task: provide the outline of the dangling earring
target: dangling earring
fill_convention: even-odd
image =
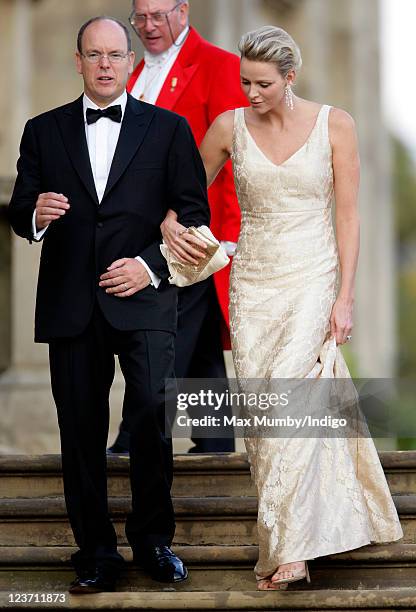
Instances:
[[[289,83],[287,83],[285,87],[284,93],[285,97],[285,102],[289,109],[293,111],[294,109],[294,99],[291,87]]]

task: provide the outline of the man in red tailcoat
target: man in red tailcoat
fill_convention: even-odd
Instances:
[[[247,101],[240,88],[239,57],[205,41],[189,23],[189,2],[185,0],[134,0],[130,23],[144,45],[144,58],[135,69],[126,88],[136,98],[178,113],[186,118],[199,146],[211,124],[218,115],[228,110],[247,105]],[[226,378],[223,348],[229,348],[228,290],[230,265],[205,281],[179,290],[178,329],[175,347],[176,351],[175,371],[178,378]],[[228,254],[232,255],[238,238],[240,223],[240,213],[233,180],[231,162],[228,162],[209,190],[212,232],[223,244]],[[235,450],[231,431],[229,438],[203,439],[193,437],[193,452],[222,452]],[[118,438],[110,451],[121,452],[128,449],[128,416],[123,409],[123,420]]]

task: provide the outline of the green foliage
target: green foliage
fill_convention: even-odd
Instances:
[[[393,139],[393,196],[397,236],[400,248],[412,243],[416,245],[416,171],[415,164],[409,152],[404,145],[398,139]]]
[[[412,378],[416,376],[416,270],[409,269],[399,272],[399,288],[398,313],[399,317],[398,326],[399,339],[398,358],[398,372],[400,377]]]
[[[416,266],[414,265],[416,249],[416,169],[415,164],[408,150],[399,140],[393,139],[393,198],[397,241],[398,278],[398,343],[399,347],[398,362],[398,374],[400,378],[416,378]],[[416,439],[408,438],[398,438],[397,443],[399,450],[416,449]],[[414,414],[414,397],[408,405],[408,409]]]
[[[352,378],[359,378],[359,369],[357,360],[356,356],[354,352],[349,344],[344,344],[341,348],[342,353],[347,365]]]

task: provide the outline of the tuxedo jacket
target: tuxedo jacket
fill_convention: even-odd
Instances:
[[[209,43],[200,36],[192,26],[186,40],[174,64],[165,81],[155,105],[173,111],[185,117],[188,121],[198,146],[203,139],[209,127],[218,115],[228,110],[248,105],[247,99],[242,92],[240,82],[239,58],[233,54]],[[217,239],[237,242],[240,228],[240,212],[235,190],[231,163],[228,162],[208,191],[211,214],[211,228]],[[214,276],[219,301],[224,319],[228,324],[228,288],[229,266]],[[144,61],[140,61],[128,82],[127,89],[131,91],[144,67]]]
[[[38,195],[44,192],[58,192],[68,197],[70,208],[63,217],[51,223],[44,235],[40,262],[35,315],[35,342],[47,342],[57,338],[72,337],[82,333],[90,320],[96,298],[110,325],[121,330],[155,329],[174,332],[176,328],[177,289],[168,283],[168,269],[159,247],[161,241],[160,226],[169,208],[175,210],[184,226],[208,224],[210,219],[207,197],[205,171],[191,131],[185,119],[176,114],[136,100],[129,95],[107,184],[102,201],[98,202],[89,156],[85,131],[82,98],[29,120],[25,126],[17,167],[18,173],[9,208],[10,222],[15,232],[31,241],[33,213]],[[139,255],[162,280],[157,290],[150,285],[128,298],[117,298],[98,286],[100,276],[117,259]]]

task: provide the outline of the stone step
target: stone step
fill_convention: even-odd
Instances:
[[[174,503],[177,527],[174,542],[179,545],[257,545],[256,525],[257,499],[250,497],[239,497],[205,498],[175,498]],[[0,499],[0,542],[5,546],[70,546],[74,544],[72,533],[68,522],[63,498],[34,499]],[[404,533],[403,544],[416,544],[416,495],[401,494],[392,496],[399,514]],[[126,544],[124,532],[124,521],[130,506],[130,498],[110,498],[109,507],[121,545]]]
[[[347,610],[416,610],[416,451],[379,453],[406,536],[398,543],[368,546],[354,550],[313,560],[310,564],[312,583],[301,582],[290,585],[286,592],[256,592],[253,570],[257,557],[256,513],[257,505],[245,454],[181,455],[175,457],[174,501],[177,523],[174,549],[188,565],[191,578],[178,585],[165,585],[154,582],[133,564],[124,534],[125,517],[130,508],[130,493],[128,479],[129,460],[123,457],[110,457],[108,461],[109,475],[110,509],[119,539],[120,551],[127,560],[127,569],[120,582],[119,592],[84,596],[69,596],[66,589],[73,576],[69,557],[75,550],[63,500],[59,456],[33,457],[0,457],[0,609],[21,607],[39,610],[75,609],[82,610],[225,610],[308,610],[312,612]],[[44,603],[40,600],[22,604],[10,600],[10,596],[29,592],[41,594],[63,593],[65,603]]]
[[[173,493],[174,497],[188,497],[192,494],[197,497],[228,496],[254,496],[255,492],[251,481],[246,453],[220,453],[213,455],[174,455],[174,478]],[[62,496],[61,463],[59,455],[32,456],[13,455],[0,457],[0,498],[39,497]],[[416,451],[380,452],[380,458],[392,493],[416,493]],[[108,457],[109,495],[113,497],[126,497],[130,495],[130,489],[128,473],[129,461],[127,457]]]
[[[200,546],[195,545],[191,546],[175,545],[175,552],[188,564],[195,566],[214,567],[218,565],[236,567],[240,565],[254,567],[258,557],[258,547],[254,545],[240,545],[230,546],[222,545]],[[416,544],[391,543],[385,544],[370,545],[354,550],[327,556],[322,558],[324,563],[347,565],[377,565],[386,564],[392,565],[416,564]],[[71,566],[70,556],[78,549],[73,546],[3,546],[1,550],[0,563],[0,571],[5,567]],[[128,563],[132,561],[132,552],[130,546],[120,546],[118,550]],[[320,558],[313,561],[316,566],[321,564]]]
[[[286,591],[280,592],[232,591],[177,591],[172,588],[156,591],[103,593],[95,595],[81,596],[71,596],[65,593],[65,604],[55,603],[52,609],[51,603],[24,603],[24,609],[48,610],[70,609],[87,610],[156,610],[160,612],[166,610],[186,610],[190,611],[213,610],[220,612],[228,610],[244,611],[305,610],[315,612],[343,610],[347,612],[354,610],[371,610],[375,612],[399,610],[416,610],[416,588],[350,589],[323,589],[311,590],[293,589],[293,584]],[[10,602],[10,594],[4,591],[0,596],[0,609],[16,609],[17,604]]]
[[[311,562],[310,567],[311,582],[308,586],[305,580],[293,584],[290,590],[351,589],[374,589],[416,587],[416,568],[412,566],[369,566],[356,567],[339,565],[335,567],[327,565],[314,566]],[[177,585],[169,585],[169,589],[179,592],[199,591],[203,592],[219,590],[226,591],[239,591],[256,590],[253,567],[235,567],[228,566],[204,567],[188,565],[189,579]],[[0,591],[21,592],[64,592],[74,577],[74,572],[71,567],[55,568],[39,566],[35,568],[5,568],[0,571]],[[152,580],[147,574],[138,568],[129,566],[120,578],[118,588],[124,591],[161,591],[161,584]]]
[[[227,596],[231,592],[239,591],[246,592],[252,591],[256,598],[253,568],[257,553],[257,547],[176,547],[175,551],[183,558],[189,568],[189,580],[177,585],[159,585],[131,563],[131,549],[119,548],[127,562],[127,567],[118,584],[118,590],[123,592],[123,610],[125,593],[142,592],[155,594],[161,591],[174,593],[213,592],[220,590]],[[385,556],[385,547],[374,546],[314,560],[309,563],[312,583],[308,584],[304,581],[290,585],[287,594],[301,590],[309,597],[308,592],[330,589],[336,596],[337,590],[353,589],[361,593],[365,590],[408,589],[416,586],[416,569],[414,564],[408,562],[416,559],[416,546],[390,545],[391,555]],[[3,547],[0,565],[0,591],[11,593],[65,593],[74,575],[69,559],[75,549],[62,547],[34,548],[29,547],[15,548]],[[88,603],[92,596],[88,596]]]

